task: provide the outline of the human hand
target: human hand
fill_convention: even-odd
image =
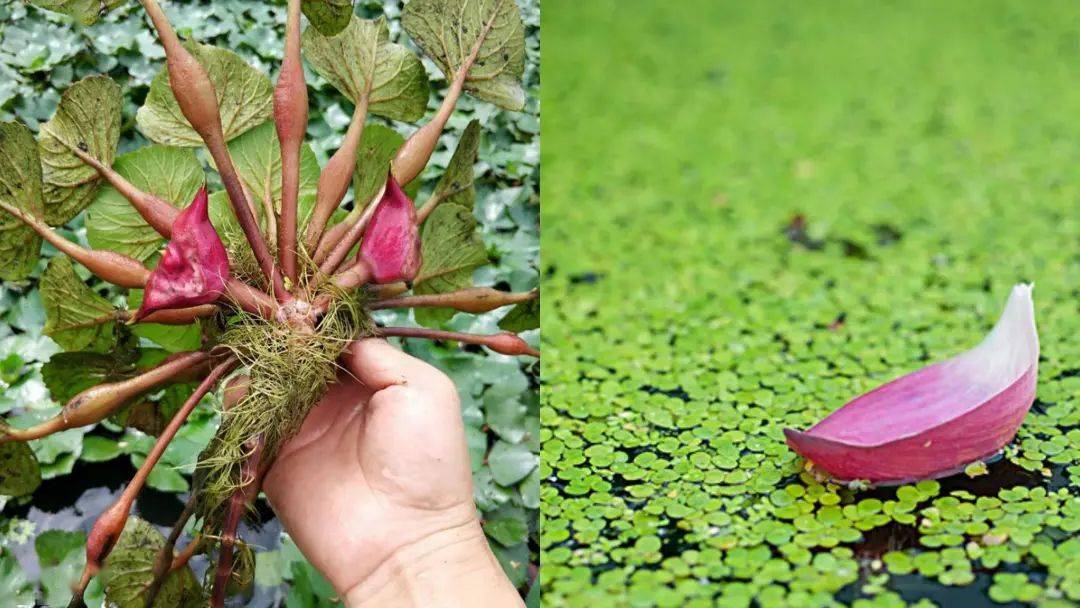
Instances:
[[[303,554],[328,578],[350,607],[515,607],[523,604],[487,545],[474,505],[470,464],[457,392],[451,380],[435,368],[404,353],[379,338],[356,341],[342,358],[346,369],[306,419],[299,433],[283,447],[265,478],[263,488],[282,523]]]

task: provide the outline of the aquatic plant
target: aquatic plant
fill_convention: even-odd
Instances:
[[[199,327],[202,348],[134,369],[125,367],[72,397],[57,417],[30,428],[2,427],[4,494],[29,494],[41,479],[28,440],[121,414],[135,399],[162,388],[195,382],[198,386],[169,418],[138,472],[88,535],[86,568],[71,603],[78,606],[90,578],[101,572],[107,600],[118,605],[189,605],[207,600],[218,607],[250,572],[250,549],[236,537],[237,527],[273,459],[338,373],[338,358],[358,337],[416,337],[481,345],[503,354],[536,356],[540,353],[515,334],[476,335],[414,327],[378,327],[369,312],[387,308],[439,308],[479,313],[514,304],[519,327],[535,326],[537,292],[509,293],[471,286],[472,271],[488,259],[471,212],[479,129],[471,124],[432,196],[418,210],[405,192],[425,167],[462,92],[512,110],[522,108],[523,26],[513,1],[414,0],[401,18],[405,30],[442,70],[452,85],[434,117],[388,154],[360,154],[361,149],[388,149],[364,137],[368,114],[412,123],[423,117],[430,92],[421,60],[405,46],[391,42],[386,21],[355,18],[350,2],[288,1],[285,53],[275,84],[228,50],[180,40],[156,0],[141,1],[165,51],[166,66],[155,79],[137,118],[138,127],[156,145],[116,158],[122,96],[109,77],[91,76],[71,85],[36,139],[23,124],[0,123],[0,277],[18,281],[35,269],[45,240],[58,250],[41,279],[41,291],[48,315],[45,331],[67,350],[129,356],[129,335],[150,324]],[[244,377],[247,391],[224,410],[219,430],[200,457],[190,503],[167,540],[154,540],[146,525],[129,516],[133,502],[168,445],[200,401],[230,376]],[[343,145],[321,170],[304,141],[308,109],[302,57],[356,105]],[[87,220],[91,249],[67,239],[55,229],[86,209],[107,184],[131,205],[101,208]],[[132,290],[138,310],[118,309],[82,282],[72,260],[105,281]],[[204,590],[185,565],[194,551],[216,555],[218,565]],[[225,191],[208,194],[193,148],[204,147]],[[188,547],[173,555],[180,532],[193,517],[201,530]],[[98,14],[80,4],[50,5],[48,9],[73,11],[86,22]],[[311,24],[301,32],[302,10]],[[352,205],[341,208],[351,187]]]

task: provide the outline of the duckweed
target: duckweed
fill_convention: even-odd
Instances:
[[[1080,320],[1077,313],[1080,171],[1080,97],[1069,68],[1080,62],[1080,21],[1070,5],[808,3],[779,10],[767,3],[652,3],[629,10],[613,0],[561,4],[544,14],[547,130],[542,162],[545,174],[542,429],[542,580],[545,606],[796,606],[1073,605],[1080,600],[1080,407]],[[783,427],[806,428],[856,395],[895,377],[973,346],[991,326],[1012,284],[1032,280],[1042,349],[1037,401],[1003,457],[948,478],[889,488],[842,486],[815,478],[783,441]]]

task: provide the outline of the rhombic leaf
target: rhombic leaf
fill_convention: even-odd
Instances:
[[[475,203],[474,166],[476,162],[479,144],[480,126],[478,121],[472,120],[462,134],[457,147],[445,172],[435,187],[432,198],[438,198],[441,205],[454,204],[473,210]]]
[[[121,88],[108,76],[91,76],[77,82],[66,90],[52,119],[42,126],[39,141],[43,176],[46,222],[52,225],[64,224],[88,206],[93,201],[103,181],[96,170],[83,162],[71,149],[78,148],[107,165],[112,165],[119,139],[122,99]]]
[[[517,333],[528,330],[540,327],[540,304],[538,299],[519,303],[507,313],[499,322],[500,329]]]
[[[396,152],[404,142],[404,138],[395,130],[376,124],[369,124],[365,126],[360,148],[357,155],[356,170],[353,177],[353,189],[354,199],[358,207],[364,206],[375,197],[386,182],[386,176]]]
[[[41,169],[37,145],[29,129],[19,123],[0,123],[0,201],[40,217],[43,213]],[[0,278],[7,280],[20,280],[29,275],[36,265],[41,250],[41,238],[35,231],[7,213],[0,211]]]
[[[228,147],[240,179],[256,201],[270,200],[276,212],[280,212],[281,192],[281,150],[273,122],[269,121],[248,131],[229,142]],[[301,146],[299,174],[299,192],[301,196],[315,193],[320,170],[317,160],[310,146],[306,143]]]
[[[224,136],[227,141],[270,119],[272,114],[272,86],[268,77],[248,64],[232,51],[188,41],[185,46],[206,69],[213,84],[220,109]],[[137,112],[137,123],[144,135],[155,142],[173,146],[192,147],[203,146],[203,141],[184,116],[171,91],[168,72],[164,66],[153,80],[144,105]]]
[[[87,351],[55,353],[41,368],[42,379],[49,391],[52,400],[59,403],[65,403],[82,391],[102,383],[125,379],[137,373],[134,361],[129,357],[125,357],[118,349],[108,353],[86,352]]]
[[[389,41],[389,32],[386,21],[382,18],[375,20],[352,19],[341,33],[332,37],[324,36],[315,27],[304,30],[302,41],[305,56],[319,74],[355,103],[367,96],[369,112],[392,119],[412,122],[421,118],[425,112],[429,94],[426,73],[419,58],[403,46]]]
[[[404,9],[401,22],[412,39],[437,63],[448,79],[452,79],[466,61],[477,42],[481,43],[477,57],[465,81],[464,89],[476,97],[510,110],[519,110],[524,107],[525,93],[521,84],[525,55],[524,30],[518,7],[513,0],[480,0],[465,2],[458,0],[412,0]]]
[[[338,34],[348,25],[353,13],[353,0],[302,0],[301,10],[315,28],[322,34],[326,36],[332,36]]]
[[[29,445],[25,442],[7,442],[0,445],[0,495],[9,496],[22,496],[32,493],[41,484],[41,474],[38,461]]]
[[[416,280],[413,292],[418,295],[444,293],[472,286],[473,270],[489,261],[486,249],[476,230],[477,223],[470,209],[457,205],[446,205],[435,208],[424,225],[421,239],[423,264]],[[454,310],[437,308],[419,309],[414,310],[417,322],[428,325],[441,323],[453,316]]]
[[[136,187],[157,196],[179,208],[184,208],[190,203],[205,180],[203,169],[192,150],[156,145],[151,145],[123,155],[117,159],[113,169]],[[164,240],[139,214],[123,195],[106,184],[89,209],[86,224],[88,241],[93,248],[113,250],[144,262],[160,249]]]
[[[85,25],[92,25],[107,12],[126,0],[28,0],[29,3],[48,10],[66,14],[78,20]]]
[[[88,287],[76,274],[70,260],[64,254],[53,257],[42,276],[39,288],[46,315],[44,332],[64,348],[71,351],[87,349],[103,353],[115,344],[115,307]]]
[[[101,575],[107,604],[119,608],[145,608],[145,591],[153,577],[152,571],[158,553],[165,543],[164,537],[148,523],[136,517],[130,517],[113,550],[106,560]],[[202,591],[189,566],[184,567],[168,575],[155,601],[154,606],[176,607],[201,605]]]

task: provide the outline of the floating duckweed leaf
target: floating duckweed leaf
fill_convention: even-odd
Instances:
[[[476,61],[469,71],[464,88],[476,97],[510,110],[521,110],[525,103],[525,93],[521,84],[525,55],[524,30],[518,7],[513,0],[414,0],[405,6],[401,21],[410,36],[439,66],[449,81],[464,64],[479,40],[480,46]]]
[[[353,0],[302,0],[301,7],[303,13],[317,30],[325,36],[333,36],[345,29],[353,15]]]
[[[26,442],[5,442],[0,444],[0,495],[9,496],[23,496],[34,492],[40,484],[42,479],[37,458],[34,453]]]
[[[92,202],[102,184],[102,180],[95,169],[84,163],[70,148],[77,147],[106,165],[112,165],[120,133],[122,97],[120,86],[107,76],[91,76],[77,82],[66,90],[53,117],[41,127],[39,144],[42,164],[45,204],[44,218],[50,225],[61,225],[70,220]]]
[[[227,141],[268,120],[272,115],[272,85],[268,77],[248,64],[233,51],[193,42],[189,42],[184,45],[206,69],[216,92],[224,135]],[[170,89],[168,71],[163,66],[152,82],[144,104],[137,112],[137,123],[143,134],[152,141],[170,146],[193,147],[203,146],[203,141],[184,116]]]
[[[95,23],[110,10],[124,2],[126,0],[28,0],[29,3],[44,9],[68,15],[86,25],[91,25]]]
[[[426,109],[429,93],[426,73],[418,57],[403,46],[389,41],[389,31],[385,19],[367,20],[356,18],[351,20],[342,32],[332,37],[323,35],[317,28],[308,28],[303,34],[302,40],[304,55],[320,75],[355,103],[366,96],[369,112],[392,119],[413,122],[422,117]]]
[[[42,301],[46,314],[44,332],[64,348],[73,351],[88,349],[103,353],[116,344],[115,307],[107,300],[95,293],[76,275],[70,259],[64,255],[57,255],[51,259],[41,279],[40,286]]]
[[[0,201],[41,218],[43,211],[41,167],[37,146],[32,134],[25,126],[17,123],[0,122]],[[0,211],[0,278],[7,280],[22,280],[35,268],[40,253],[42,239],[34,230],[6,212]]]
[[[784,429],[791,447],[837,479],[866,479],[879,484],[953,474],[971,462],[993,456],[1012,439],[1034,399],[1039,349],[1030,285],[1016,285],[996,326],[978,346],[956,357],[906,375],[853,400],[805,433]]]
[[[164,537],[148,523],[133,516],[128,519],[123,532],[106,560],[100,576],[108,604],[117,608],[145,608],[145,591],[153,576],[152,571],[158,553],[165,543]],[[186,566],[166,576],[154,606],[175,607],[188,606],[201,598],[202,592],[190,568]]]
[[[157,145],[150,145],[120,156],[112,168],[137,188],[155,195],[176,207],[185,208],[205,181],[203,170],[193,150]],[[107,249],[144,261],[159,250],[164,241],[157,231],[144,220],[126,198],[111,186],[105,185],[89,209],[86,222],[88,243],[95,249]]]

